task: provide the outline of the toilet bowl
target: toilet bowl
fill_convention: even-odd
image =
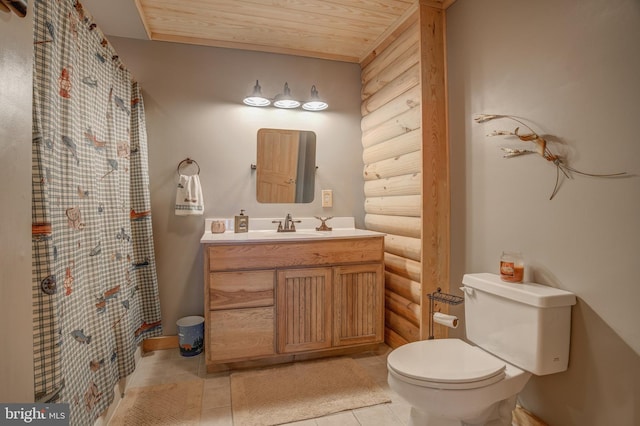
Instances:
[[[534,283],[511,284],[503,282],[494,273],[465,274],[463,281],[466,337],[474,346],[459,339],[445,339],[418,341],[400,346],[390,353],[387,360],[389,386],[412,406],[410,419],[412,425],[510,425],[517,395],[525,386],[533,373],[539,376],[558,373],[567,369],[569,354],[571,306],[576,303],[575,295],[566,291]]]
[[[387,359],[389,386],[412,406],[411,417],[412,425],[507,425],[511,425],[511,412],[515,406],[517,394],[523,389],[531,374],[459,339],[440,339],[414,342],[403,346],[393,351]]]

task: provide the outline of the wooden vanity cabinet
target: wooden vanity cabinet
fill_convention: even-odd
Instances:
[[[384,292],[383,237],[368,237],[309,241],[205,244],[205,352],[208,371],[245,366],[256,366],[369,349],[384,341]]]

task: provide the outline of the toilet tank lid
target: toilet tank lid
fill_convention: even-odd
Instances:
[[[574,294],[570,292],[552,287],[535,283],[509,283],[502,281],[498,275],[489,273],[478,273],[474,274],[465,274],[462,281],[465,286],[530,305],[538,307],[548,308],[574,305],[576,302],[576,298]]]

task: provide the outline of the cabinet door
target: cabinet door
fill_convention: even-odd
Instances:
[[[305,269],[284,270],[278,271],[277,288],[278,353],[287,353],[327,348],[331,346],[331,268],[307,268]]]
[[[333,346],[340,346],[357,344],[382,342],[384,330],[384,298],[383,267],[379,264],[371,264],[367,265],[342,266],[334,268],[333,285]]]
[[[261,307],[257,308],[218,310],[209,312],[208,332],[209,342],[207,359],[214,362],[229,361],[235,361],[262,357],[275,354],[274,307]]]

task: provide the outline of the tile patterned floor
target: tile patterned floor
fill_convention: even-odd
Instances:
[[[130,388],[193,380],[200,378],[204,380],[204,390],[200,425],[211,426],[233,426],[231,407],[230,380],[229,373],[206,374],[204,354],[193,357],[182,357],[177,349],[157,351],[145,354],[131,377]],[[399,426],[408,424],[410,407],[402,398],[389,389],[387,381],[386,357],[390,349],[381,354],[369,353],[352,356],[388,394],[392,401],[391,403],[347,411],[314,419],[292,423],[289,425],[304,426]]]

